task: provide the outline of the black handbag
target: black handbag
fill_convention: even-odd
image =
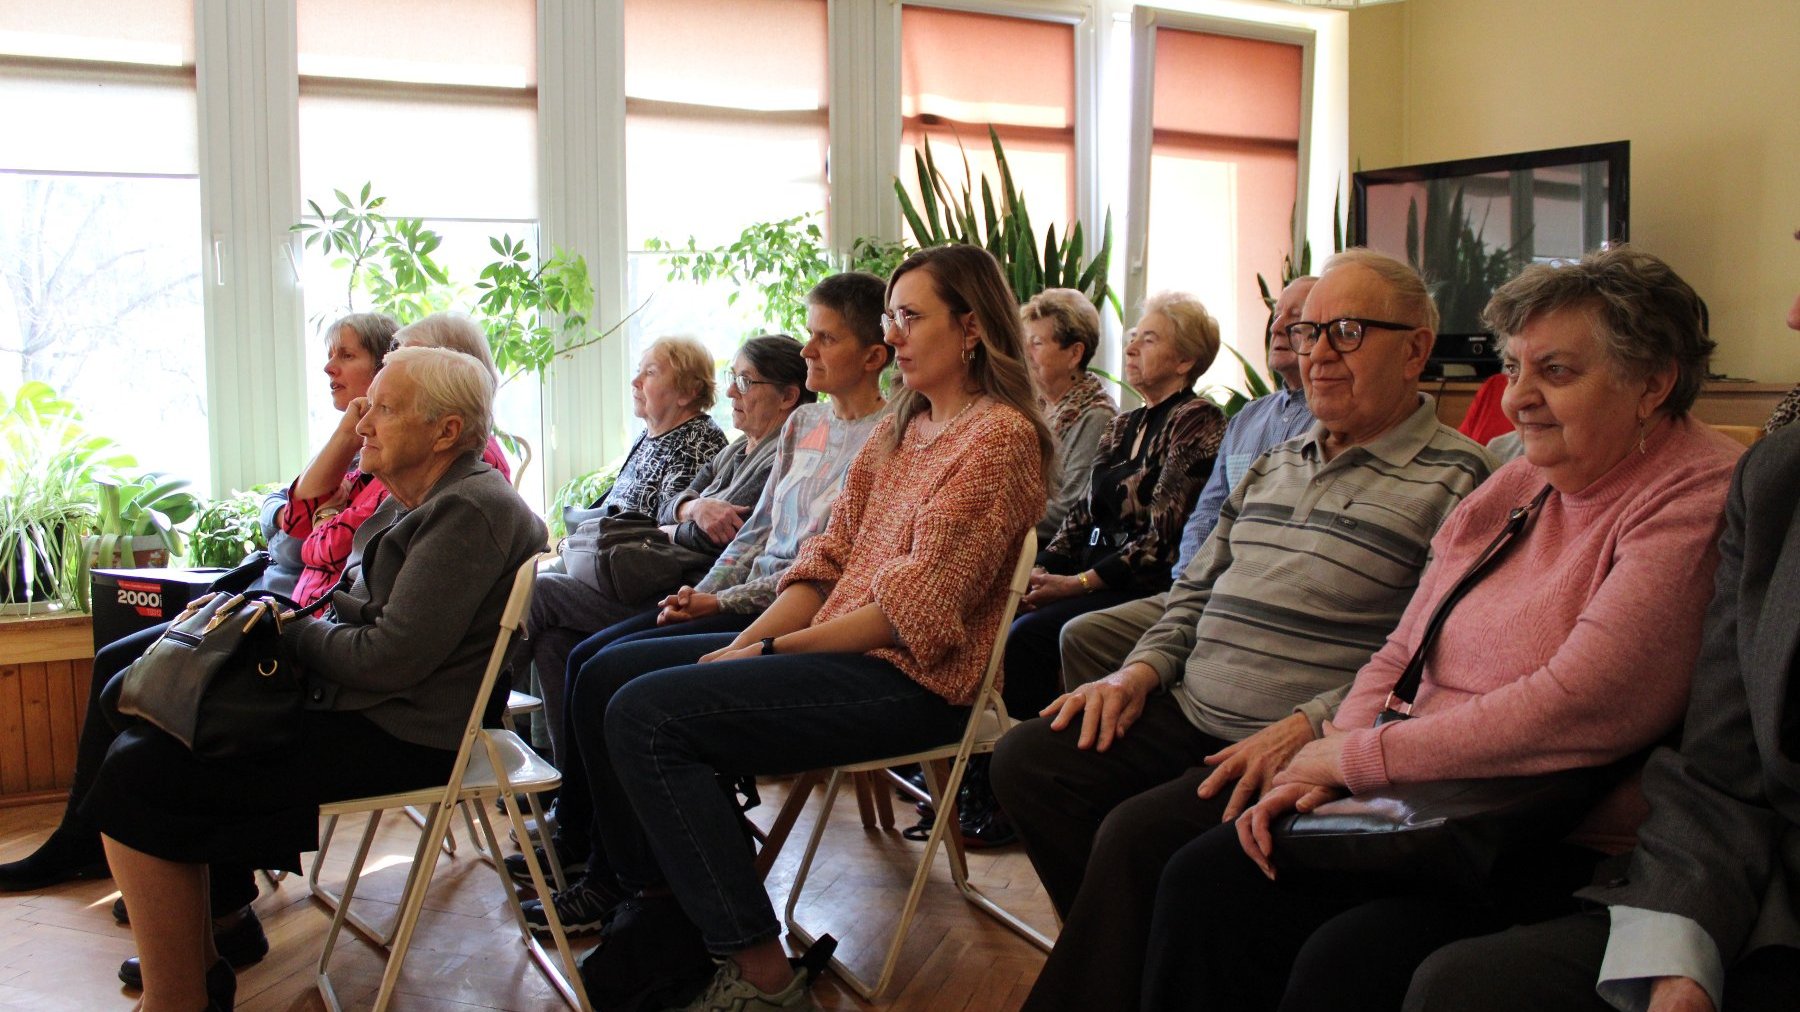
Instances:
[[[630,511],[613,511],[584,522],[562,542],[561,552],[566,573],[623,605],[644,606],[684,585],[698,582],[711,567],[717,558],[673,542],[653,517]]]
[[[1595,803],[1631,769],[1629,762],[1535,776],[1451,780],[1400,785],[1332,801],[1309,812],[1289,815],[1274,826],[1275,861],[1283,868],[1301,872],[1349,873],[1478,888],[1486,881],[1504,856],[1534,845],[1551,843],[1569,834]],[[1408,719],[1422,680],[1425,659],[1450,610],[1523,532],[1551,490],[1547,485],[1529,505],[1512,509],[1504,527],[1432,612],[1419,644],[1386,701],[1376,724]]]
[[[234,594],[219,592],[195,600],[123,674],[118,708],[121,713],[142,719],[175,738],[201,758],[218,759],[257,754],[292,744],[299,734],[297,718],[305,695],[305,677],[296,664],[281,659],[280,640],[286,611],[304,618],[325,608],[333,595],[328,593],[308,608],[297,609],[293,601],[272,591],[254,590]]]

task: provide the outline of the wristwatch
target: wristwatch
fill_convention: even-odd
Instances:
[[[775,643],[775,637],[769,636],[761,639],[761,655],[772,655],[776,654]]]

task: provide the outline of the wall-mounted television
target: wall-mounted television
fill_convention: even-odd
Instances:
[[[1613,142],[1358,172],[1353,176],[1351,242],[1404,259],[1420,270],[1437,301],[1442,319],[1430,373],[1437,376],[1487,377],[1499,369],[1493,341],[1479,315],[1495,289],[1529,263],[1566,260],[1628,237],[1629,141]]]

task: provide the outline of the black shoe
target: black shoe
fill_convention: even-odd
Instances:
[[[112,908],[112,914],[115,920],[118,924],[125,925],[129,925],[129,917],[125,901],[122,895],[115,899]]]
[[[228,960],[222,957],[207,972],[205,981],[208,998],[208,1005],[205,1012],[229,1012],[234,1008],[236,984],[234,971]]]
[[[555,910],[566,935],[573,936],[602,932],[624,896],[619,891],[597,887],[584,878],[571,883],[567,889],[554,893],[552,899]],[[524,917],[534,932],[549,932],[548,921],[541,898],[522,903]]]
[[[59,827],[31,854],[19,860],[0,865],[0,892],[18,892],[35,891],[70,880],[110,877],[110,872],[97,834],[91,836]]]
[[[270,947],[260,921],[252,909],[246,908],[238,922],[228,929],[214,929],[214,943],[219,953],[221,962],[229,970],[241,969],[261,961],[267,954]],[[135,956],[124,961],[119,968],[118,977],[128,988],[142,989],[142,974],[139,958]],[[209,994],[213,993],[210,986],[211,977],[209,972]]]
[[[577,852],[575,847],[565,843],[560,835],[553,835],[552,840],[567,882],[573,882],[587,871],[588,851],[584,848]],[[507,873],[515,883],[529,887],[533,885],[524,854],[509,854],[503,858]],[[544,848],[540,846],[533,848],[546,882],[554,886],[551,868]]]

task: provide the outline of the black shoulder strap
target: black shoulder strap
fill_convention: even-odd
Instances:
[[[1410,717],[1412,706],[1421,685],[1426,657],[1451,609],[1500,557],[1526,527],[1553,489],[1548,483],[1528,505],[1514,508],[1500,531],[1446,595],[1440,601],[1429,618],[1419,643],[1402,674],[1389,694],[1382,712],[1375,721],[1377,725]]]

